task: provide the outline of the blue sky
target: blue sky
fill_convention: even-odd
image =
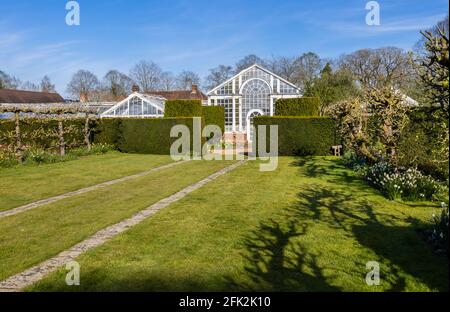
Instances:
[[[432,26],[448,13],[448,2],[444,0],[380,0],[381,14],[381,26],[370,27],[365,24],[366,0],[335,1],[313,0],[229,0],[225,1],[183,0],[160,1],[152,0],[79,0],[81,11],[81,26],[67,26],[65,22],[67,0],[0,0],[0,69],[23,80],[39,81],[43,75],[49,75],[62,95],[72,74],[79,69],[89,69],[101,78],[109,69],[117,69],[127,73],[134,63],[142,59],[157,62],[163,69],[176,73],[182,70],[193,70],[203,77],[208,74],[208,70],[220,64],[233,64],[245,55],[253,53],[263,57],[283,55],[293,56],[312,50],[325,58],[332,58],[362,48],[395,46],[410,50],[419,38],[419,30]]]

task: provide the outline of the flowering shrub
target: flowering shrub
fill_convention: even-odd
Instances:
[[[442,186],[432,178],[424,175],[416,169],[401,170],[393,167],[385,162],[380,162],[366,169],[363,175],[368,182],[373,186],[379,189],[387,198],[392,199],[424,200],[432,200],[434,195],[442,191]]]
[[[93,154],[99,155],[100,154],[104,154],[111,151],[115,150],[114,146],[109,144],[103,143],[97,143],[92,145],[90,153]]]
[[[26,165],[54,163],[67,161],[77,159],[78,157],[90,155],[97,155],[104,154],[115,149],[112,145],[101,143],[103,144],[93,144],[91,150],[89,150],[85,147],[76,148],[69,151],[64,157],[36,147],[24,146],[25,151],[22,156],[23,161]],[[19,164],[18,156],[7,148],[0,146],[0,167],[11,167]]]

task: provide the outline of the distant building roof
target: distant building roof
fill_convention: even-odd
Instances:
[[[0,89],[0,103],[28,104],[33,104],[40,103],[38,104],[51,103],[63,103],[64,99],[57,93],[37,92],[33,91],[29,91],[6,89]]]
[[[199,100],[203,101],[207,100],[207,96],[200,91],[199,91],[197,86],[193,85],[191,90],[187,90],[165,91],[156,91],[146,92],[145,94],[162,97],[168,100]]]

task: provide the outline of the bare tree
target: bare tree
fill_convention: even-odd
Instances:
[[[235,64],[235,73],[238,73],[243,70],[255,64],[257,64],[264,67],[268,67],[268,65],[266,61],[256,55],[252,54],[246,56]]]
[[[184,90],[190,90],[192,87],[192,85],[200,85],[200,79],[198,75],[193,72],[189,71],[182,71],[177,77],[176,81],[176,85],[177,89]]]
[[[289,81],[294,82],[295,79],[299,77],[299,66],[297,59],[294,57],[279,56],[281,57],[273,57],[269,64],[269,69],[273,72]]]
[[[365,87],[382,87],[391,84],[396,87],[400,87],[410,81],[413,71],[409,61],[410,59],[409,55],[400,48],[392,47],[386,47],[375,49],[362,49],[346,55],[342,56],[340,60],[340,67],[350,71],[359,82]]]
[[[87,100],[93,91],[95,91],[99,84],[98,78],[94,74],[89,71],[85,70],[80,70],[74,74],[72,78],[67,87],[67,91],[75,97],[80,96],[85,96]]]
[[[322,62],[319,56],[313,52],[309,52],[301,55],[295,62],[298,68],[298,74],[292,78],[292,82],[305,89],[311,84],[314,79],[318,77],[322,68]]]
[[[109,94],[113,99],[117,100],[118,98],[126,96],[131,93],[131,89],[133,84],[133,80],[126,75],[116,70],[111,70],[103,77],[103,87]]]
[[[8,75],[4,72],[0,70],[0,89],[7,88],[8,82],[10,78],[9,75]]]
[[[0,70],[0,89],[4,88],[11,89],[15,89],[19,88],[22,84],[22,82],[17,78],[13,76],[11,76],[4,72]]]
[[[141,61],[133,67],[130,72],[130,76],[139,86],[142,91],[145,92],[153,91],[158,89],[160,85],[162,71],[160,67],[154,62]]]
[[[42,79],[40,83],[40,90],[43,92],[53,93],[56,92],[55,87],[55,85],[51,83],[51,81],[50,79],[46,74]]]
[[[210,68],[210,73],[205,79],[205,86],[208,90],[212,89],[225,81],[233,76],[233,70],[231,66],[219,65],[218,67],[211,69]]]
[[[164,72],[161,74],[160,81],[160,89],[164,90],[165,91],[169,91],[174,89],[176,84],[176,79],[174,75],[170,72]]]
[[[22,90],[29,91],[35,91],[35,92],[40,90],[40,87],[36,84],[32,82],[28,81],[22,83],[20,87]]]

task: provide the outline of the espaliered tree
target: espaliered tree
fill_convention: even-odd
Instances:
[[[23,159],[23,152],[22,137],[20,125],[21,121],[21,113],[29,113],[34,112],[33,107],[25,105],[18,106],[12,105],[0,105],[0,113],[13,113],[15,122],[15,153],[20,163]]]
[[[74,115],[84,114],[84,118],[85,122],[84,127],[84,141],[88,149],[91,150],[90,134],[91,132],[90,125],[90,121],[93,116],[97,111],[94,109],[85,106],[75,105],[63,105],[50,106],[45,108],[38,109],[39,114],[52,115],[56,115],[58,124],[58,144],[60,152],[60,156],[64,156],[66,151],[66,143],[64,135],[65,133],[64,122],[68,119],[73,118]]]
[[[22,139],[23,135],[20,128],[21,120],[21,114],[26,113],[31,113],[40,118],[51,116],[56,116],[57,123],[58,127],[56,133],[58,138],[59,155],[64,156],[66,152],[66,141],[64,136],[66,132],[64,124],[66,120],[72,119],[80,115],[83,115],[85,120],[83,134],[84,132],[84,142],[89,150],[91,150],[90,134],[91,132],[90,122],[96,116],[97,110],[81,105],[73,105],[61,104],[59,105],[34,106],[30,105],[0,105],[0,112],[9,113],[13,113],[15,117],[15,150],[21,161],[23,158],[23,148]]]

